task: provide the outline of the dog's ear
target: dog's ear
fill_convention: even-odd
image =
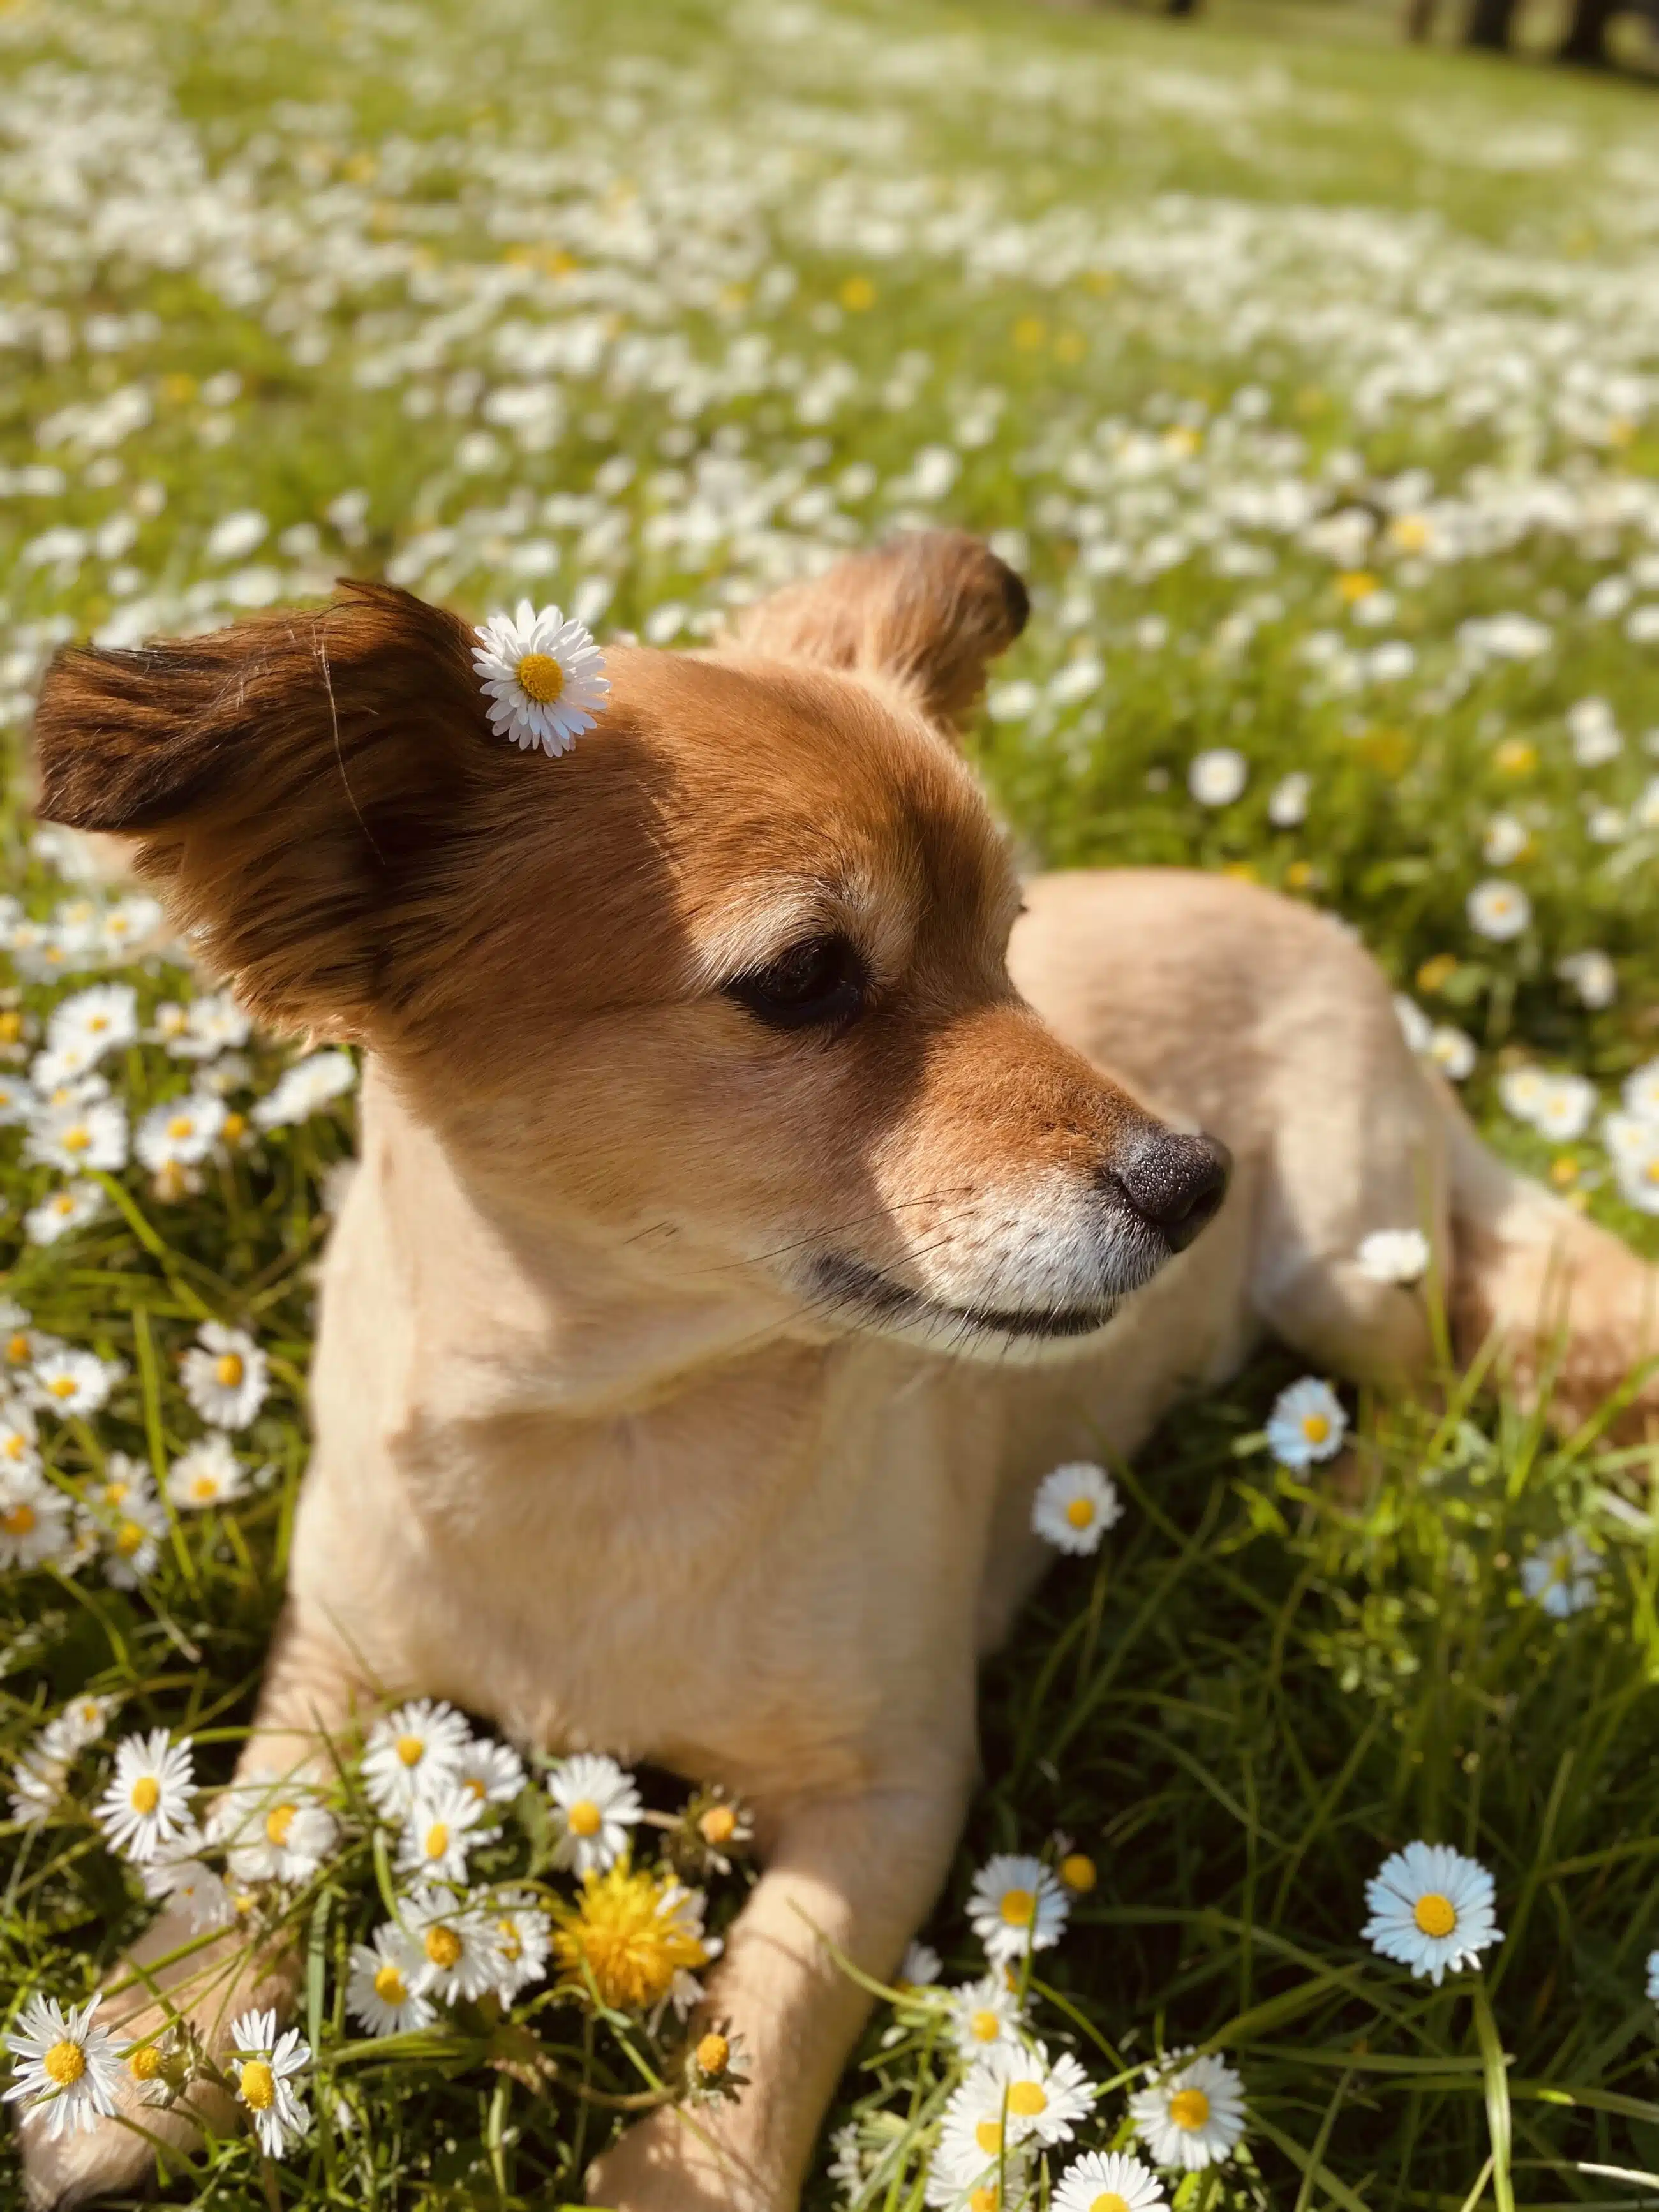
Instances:
[[[378,1010],[396,1011],[403,953],[418,941],[465,856],[474,802],[490,772],[485,704],[470,660],[468,629],[458,617],[386,586],[349,583],[325,609],[260,616],[208,635],[124,651],[70,647],[58,653],[46,675],[33,726],[45,819],[136,840],[137,872],[155,881],[209,964],[232,979],[250,1010],[279,1028],[361,1033]]]
[[[929,719],[945,726],[961,726],[983,693],[988,663],[1021,635],[1029,615],[1029,599],[1020,577],[977,538],[958,532],[929,532],[902,536],[879,550],[844,558],[816,580],[784,588],[747,610],[732,629],[732,641],[744,651],[885,676],[908,689]]]

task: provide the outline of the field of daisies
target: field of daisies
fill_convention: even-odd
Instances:
[[[555,1760],[441,1706],[386,1710],[313,1788],[229,1784],[277,1607],[298,1481],[316,1268],[352,1151],[353,1056],[266,1038],[171,945],[156,905],[28,815],[31,697],[58,644],[199,630],[374,573],[484,617],[523,599],[663,644],[704,640],[743,599],[892,530],[944,520],[985,532],[1031,579],[1035,619],[991,690],[975,755],[1034,863],[1188,862],[1243,873],[1344,916],[1391,972],[1407,1035],[1455,1080],[1499,1149],[1651,1249],[1659,1188],[1659,112],[1648,92],[1368,46],[930,0],[16,0],[0,16],[0,732],[9,757],[0,909],[0,2014],[9,2114],[46,2135],[91,2123],[117,2088],[216,2114],[161,2202],[413,2211],[580,2203],[586,2165],[628,2118],[672,2099],[706,2112],[785,2061],[696,2009],[697,1990],[753,1877],[748,1808],[597,1754]],[[1058,1471],[1038,1504],[1056,1569],[984,1688],[984,1779],[946,1895],[871,2017],[807,2187],[810,2212],[1382,2212],[1659,2204],[1659,1547],[1647,1452],[1598,1420],[1559,1437],[1482,1367],[1417,1406],[1370,1403],[1269,1351],[1225,1397],[1182,1410],[1134,1467]],[[216,2052],[174,2024],[134,2041],[94,1993],[162,1898],[205,1946],[288,1935],[301,1962],[295,2014],[245,2014]],[[1409,1279],[1423,1258],[1406,1229],[1365,1264]],[[0,2206],[22,2202],[11,2141],[0,2143]]]

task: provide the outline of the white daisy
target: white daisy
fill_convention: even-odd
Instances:
[[[112,1848],[138,1864],[150,1859],[191,1825],[190,1804],[195,1790],[191,1747],[188,1741],[170,1746],[167,1731],[158,1729],[145,1735],[130,1735],[117,1746],[114,1774],[95,1808],[94,1817]]]
[[[310,2115],[293,2087],[294,2080],[311,2061],[311,2051],[296,2029],[290,2028],[278,2036],[276,2012],[273,2009],[245,2013],[231,2027],[232,2074],[238,2100],[249,2111],[260,2147],[267,2157],[276,2159],[308,2129]]]
[[[604,1755],[580,1753],[560,1761],[549,1774],[547,1786],[551,1802],[556,1844],[552,1864],[580,1875],[607,1870],[628,1846],[631,1829],[644,1811],[634,1780],[616,1761]]]
[[[1311,777],[1304,772],[1294,772],[1284,777],[1274,787],[1267,802],[1268,818],[1276,828],[1293,828],[1300,825],[1306,817],[1311,788]]]
[[[1472,1073],[1478,1057],[1475,1044],[1467,1033],[1452,1024],[1437,1023],[1431,1027],[1426,1046],[1426,1055],[1449,1080],[1462,1083]]]
[[[93,1515],[93,1523],[103,1542],[103,1569],[106,1579],[116,1588],[131,1589],[138,1586],[154,1570],[159,1559],[161,1540],[167,1532],[167,1510],[151,1492],[135,1488],[116,1510]]]
[[[488,711],[492,727],[525,750],[538,745],[552,757],[568,751],[577,737],[593,726],[596,717],[605,710],[611,687],[604,671],[604,658],[586,626],[552,606],[538,611],[524,599],[513,617],[498,613],[474,632],[481,642],[471,654],[483,692],[492,702]]]
[[[170,1502],[182,1510],[201,1510],[229,1503],[241,1495],[246,1487],[246,1472],[225,1435],[217,1431],[201,1438],[174,1460],[167,1476],[166,1491]]]
[[[356,1064],[349,1052],[336,1048],[313,1054],[294,1063],[285,1071],[268,1096],[252,1106],[252,1121],[264,1130],[301,1123],[355,1086],[357,1079]]]
[[[246,1044],[252,1030],[251,1018],[228,993],[203,995],[179,1012],[183,1018],[170,1038],[167,1048],[174,1058],[206,1060],[227,1050],[235,1050]]]
[[[1644,1063],[1626,1078],[1621,1086],[1621,1100],[1626,1113],[1642,1121],[1659,1121],[1659,1058]]]
[[[197,1345],[185,1352],[180,1364],[180,1377],[186,1395],[200,1419],[216,1426],[234,1431],[249,1426],[261,1408],[270,1384],[267,1358],[249,1334],[210,1321],[199,1328]]]
[[[1389,1856],[1367,1886],[1366,1896],[1371,1916],[1361,1934],[1380,1954],[1409,1966],[1414,1976],[1428,1976],[1437,1987],[1445,1972],[1478,1966],[1481,1951],[1503,1940],[1495,1923],[1493,1879],[1485,1868],[1450,1847],[1417,1841]]]
[[[418,1986],[428,1963],[416,1939],[390,1921],[376,1929],[369,1944],[356,1944],[352,1948],[345,2005],[351,2016],[373,2036],[384,2037],[417,2030],[432,2023],[436,2010]]]
[[[125,1368],[120,1361],[105,1361],[88,1352],[66,1348],[46,1352],[35,1362],[29,1378],[29,1395],[34,1406],[63,1415],[90,1415],[102,1410],[114,1385],[124,1377]]]
[[[203,1838],[192,1829],[139,1869],[145,1894],[155,1902],[165,1902],[184,1916],[195,1933],[204,1934],[228,1927],[236,1919],[236,1907],[222,1877],[195,1855]]]
[[[135,958],[161,925],[164,916],[161,902],[144,895],[132,894],[118,901],[106,910],[96,927],[95,943],[106,959],[115,964]]]
[[[386,1819],[402,1822],[421,1794],[431,1795],[459,1777],[460,1761],[472,1741],[465,1717],[447,1702],[421,1699],[403,1705],[378,1721],[369,1733],[361,1765],[364,1785],[374,1809]]]
[[[108,983],[93,986],[61,1000],[52,1011],[47,1027],[48,1048],[71,1047],[88,1048],[94,1060],[134,1042],[138,1035],[136,992],[129,984]]]
[[[499,1895],[490,1908],[495,1918],[495,1933],[502,1963],[497,1993],[505,2005],[519,1990],[544,1975],[551,1947],[551,1932],[548,1916],[531,1893],[511,1889]]]
[[[1242,795],[1249,779],[1249,763],[1242,754],[1233,748],[1219,747],[1201,751],[1193,757],[1188,769],[1188,783],[1192,797],[1206,807],[1220,808],[1231,805]]]
[[[128,1155],[128,1122],[121,1105],[107,1099],[48,1106],[31,1122],[24,1149],[26,1159],[76,1175],[94,1171],[116,1172],[125,1165]]]
[[[457,1783],[481,1805],[508,1805],[515,1800],[525,1785],[526,1777],[522,1759],[512,1747],[489,1737],[471,1740],[461,1754],[456,1771]]]
[[[1018,2130],[1018,2141],[1034,2141],[1048,2148],[1073,2137],[1077,2124],[1092,2112],[1098,2092],[1077,2058],[1066,2051],[1052,2059],[1041,2042],[1028,2045],[1015,2038],[1003,2038],[987,2048],[975,2063],[975,2073],[1003,2089],[1008,2124]]]
[[[1063,2173],[1050,2201],[1050,2212],[1166,2212],[1167,2203],[1161,2181],[1142,2161],[1121,2152],[1091,2152],[1076,2160]]]
[[[1508,942],[1522,935],[1531,922],[1531,904],[1527,894],[1517,885],[1503,879],[1491,878],[1475,886],[1468,896],[1465,910],[1471,927],[1479,934],[1494,942]]]
[[[912,1990],[927,1988],[938,1981],[943,1966],[940,1955],[932,1947],[914,1940],[907,1948],[896,1977],[895,1985],[902,1990]]]
[[[40,1245],[52,1245],[63,1237],[86,1225],[104,1211],[108,1200],[102,1187],[89,1180],[77,1179],[64,1185],[24,1214],[24,1230],[29,1242]]]
[[[1659,2002],[1659,1949],[1649,1954],[1646,1963],[1646,1995],[1650,2002]]]
[[[1024,2203],[1029,2158],[1022,2146],[1026,2130],[1009,2111],[1005,2087],[978,2068],[971,2069],[949,2099],[942,2116],[938,2142],[929,2160],[927,2202],[944,2212],[996,2212]]]
[[[155,1106],[143,1115],[134,1132],[133,1148],[140,1163],[153,1174],[161,1175],[169,1169],[195,1166],[206,1158],[221,1133],[227,1114],[222,1099],[210,1091],[190,1093]]]
[[[54,2142],[65,2133],[94,2130],[100,2118],[114,2116],[120,2065],[114,2039],[94,2022],[101,1996],[94,1995],[85,2005],[65,2013],[55,2000],[38,1996],[30,1999],[3,2039],[17,2064],[16,2077],[3,2094],[4,2102],[28,2099],[26,2118],[43,2127]]]
[[[106,1455],[101,1476],[88,1478],[84,1494],[89,1504],[103,1513],[120,1510],[135,1499],[154,1500],[156,1493],[151,1472],[145,1463],[125,1453],[112,1450]]]
[[[1534,1103],[1533,1123],[1544,1136],[1558,1143],[1572,1143],[1581,1137],[1589,1127],[1600,1099],[1595,1085],[1583,1077],[1571,1074],[1553,1074],[1545,1077]]]
[[[239,1781],[218,1795],[209,1819],[208,1832],[213,1841],[225,1848],[228,1873],[241,1884],[269,1880],[293,1886],[303,1885],[319,1872],[334,1849],[338,1832],[335,1820],[308,1785],[289,1776],[255,1775]]]
[[[476,1832],[483,1810],[483,1801],[458,1780],[452,1779],[417,1796],[407,1815],[396,1862],[398,1871],[432,1882],[465,1883],[469,1851],[482,1839]]]
[[[37,1449],[38,1429],[33,1410],[25,1399],[0,1390],[0,1475],[8,1470],[37,1471],[40,1463]]]
[[[63,1800],[69,1782],[70,1761],[63,1756],[55,1756],[40,1738],[23,1751],[10,1772],[9,1818],[23,1826],[39,1826],[49,1819]]]
[[[1544,1611],[1554,1619],[1565,1619],[1594,1605],[1597,1593],[1597,1577],[1605,1560],[1602,1554],[1591,1547],[1576,1529],[1542,1545],[1521,1564],[1520,1578],[1528,1595],[1540,1601]]]
[[[993,1965],[1019,1960],[1028,1953],[1048,1948],[1059,1942],[1069,1913],[1069,1899],[1050,1869],[1035,1856],[996,1853],[976,1872],[967,1905],[971,1924]]]
[[[1066,1553],[1082,1555],[1097,1551],[1104,1534],[1121,1518],[1123,1510],[1113,1479],[1101,1468],[1088,1462],[1070,1462],[1054,1468],[1038,1485],[1033,1500],[1031,1523],[1034,1532]]]
[[[1625,1202],[1646,1213],[1659,1213],[1659,1123],[1627,1114],[1609,1114],[1604,1120],[1603,1135]]]
[[[51,1727],[55,1740],[76,1752],[101,1739],[119,1703],[114,1696],[83,1693],[70,1700]]]
[[[1199,2171],[1229,2157],[1244,2131],[1243,2085],[1237,2073],[1215,2056],[1200,2056],[1130,2098],[1130,2116],[1156,2165],[1189,2171]]]
[[[39,1103],[30,1085],[23,1077],[8,1070],[0,1073],[0,1127],[15,1125],[28,1121],[39,1109]]]
[[[1556,963],[1556,975],[1572,987],[1583,1006],[1592,1010],[1602,1010],[1613,1004],[1618,994],[1617,970],[1609,955],[1598,949],[1588,949],[1560,957]]]
[[[407,1901],[405,1924],[419,1954],[417,1970],[420,1990],[448,2003],[473,2000],[500,1984],[507,1964],[495,1917],[474,1899],[456,1897],[437,1889],[422,1888],[412,1893]]]
[[[1362,1240],[1356,1256],[1360,1273],[1371,1281],[1409,1286],[1418,1282],[1426,1272],[1431,1257],[1429,1242],[1419,1229],[1373,1231]]]
[[[958,1985],[949,1991],[951,2031],[964,2057],[973,2061],[1000,2045],[1017,2039],[1024,2021],[1018,1995],[1010,1986],[1006,1972],[999,1971],[988,1974],[976,1981]]]
[[[1330,1459],[1340,1449],[1348,1417],[1333,1390],[1322,1380],[1307,1376],[1282,1391],[1274,1401],[1266,1428],[1267,1441],[1280,1466],[1301,1471],[1314,1462]]]
[[[65,1546],[69,1528],[69,1505],[64,1496],[35,1469],[15,1465],[0,1466],[0,1570],[28,1571],[57,1556]]]

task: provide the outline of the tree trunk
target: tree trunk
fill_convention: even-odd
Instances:
[[[1619,12],[1618,0],[1577,0],[1566,40],[1558,52],[1557,59],[1562,63],[1603,70],[1613,66],[1613,58],[1607,45],[1607,30],[1614,13]]]
[[[1474,0],[1466,27],[1465,42],[1468,46],[1498,52],[1509,52],[1510,32],[1518,0]]]

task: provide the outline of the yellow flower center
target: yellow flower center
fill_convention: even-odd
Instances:
[[[1426,1893],[1417,1900],[1413,1908],[1413,1918],[1418,1929],[1430,1938],[1441,1939],[1449,1936],[1457,1926],[1456,1911],[1446,1897],[1437,1893]]]
[[[424,1937],[424,1948],[428,1958],[434,1964],[445,1970],[453,1968],[461,1957],[463,1947],[461,1939],[454,1930],[447,1926],[437,1925],[428,1929]]]
[[[1301,1424],[1303,1433],[1309,1443],[1316,1444],[1326,1441],[1330,1433],[1330,1421],[1323,1413],[1311,1413],[1304,1416]]]
[[[36,1525],[36,1516],[33,1508],[27,1502],[20,1502],[8,1511],[0,1522],[0,1525],[8,1535],[21,1538],[31,1534]]]
[[[1070,1853],[1060,1861],[1058,1870],[1060,1880],[1066,1887],[1077,1894],[1085,1894],[1093,1890],[1097,1884],[1097,1875],[1094,1863],[1085,1853]]]
[[[270,2109],[276,2099],[276,2081],[270,2067],[265,2061],[256,2059],[245,2063],[240,2070],[240,2083],[241,2097],[252,2110],[262,2112]]]
[[[977,2123],[975,2130],[975,2142],[988,2158],[999,2155],[1002,2147],[1003,2130],[1000,2120],[987,2119]]]
[[[709,1845],[718,1847],[728,1843],[735,1833],[737,1824],[737,1815],[729,1805],[715,1804],[704,1812],[699,1821],[700,1832]]]
[[[74,1377],[64,1375],[60,1375],[52,1378],[46,1385],[50,1393],[63,1401],[74,1395],[77,1386]]]
[[[286,1847],[297,1808],[293,1804],[283,1804],[274,1808],[268,1813],[264,1822],[265,1832],[270,1841],[279,1848]]]
[[[1009,2088],[1007,2100],[1009,2111],[1018,2118],[1028,2118],[1040,2116],[1048,2108],[1048,2100],[1045,2090],[1040,2082],[1027,2079],[1016,2081]]]
[[[424,1755],[425,1747],[423,1740],[416,1735],[405,1735],[398,1738],[396,1745],[397,1755],[404,1766],[412,1767],[419,1763]]]
[[[407,2000],[407,1990],[400,1972],[395,1966],[388,1963],[380,1966],[374,1975],[373,1985],[376,1995],[389,2006],[402,2006]]]
[[[64,2039],[53,2045],[46,2053],[42,2062],[43,2069],[50,2080],[59,2088],[69,2088],[83,2076],[86,2066],[84,2053],[80,2045]]]
[[[648,2011],[669,1994],[679,1972],[696,1972],[708,1963],[708,1954],[698,1932],[682,1916],[683,1897],[670,1877],[630,1869],[625,1859],[603,1875],[590,1873],[575,1903],[556,1908],[555,1948],[568,1985],[585,1990],[589,1976],[602,2001],[622,2010]]]
[[[705,2076],[715,2078],[724,2075],[730,2062],[731,2053],[729,2042],[726,2037],[716,2032],[711,2032],[702,2038],[696,2045],[696,2058],[698,2069]]]
[[[161,2075],[162,2065],[162,2055],[159,2046],[152,2044],[132,2052],[128,2060],[129,2069],[135,2079],[143,2081],[153,2081]]]
[[[970,2034],[975,2041],[989,2044],[999,2039],[1001,2033],[1001,2022],[1000,2015],[988,2008],[979,2008],[971,2014],[969,2024]]]
[[[119,1480],[107,1482],[104,1486],[102,1495],[104,1503],[112,1505],[118,1505],[129,1493],[131,1485]]]
[[[160,1801],[161,1791],[157,1779],[153,1775],[143,1775],[133,1783],[130,1794],[130,1804],[132,1809],[143,1815],[147,1815],[155,1811]]]
[[[518,683],[526,696],[535,703],[545,705],[556,702],[564,688],[564,672],[556,656],[539,653],[532,653],[523,656],[518,662],[515,672]]]
[[[170,1118],[167,1125],[167,1134],[174,1139],[183,1139],[193,1134],[195,1126],[193,1117],[187,1115],[178,1115]]]
[[[517,1924],[509,1917],[502,1917],[497,1923],[499,1947],[504,1957],[511,1963],[516,1964],[522,1956],[523,1944]]]
[[[132,1558],[142,1547],[145,1539],[145,1530],[136,1522],[129,1520],[121,1523],[114,1540],[114,1548],[125,1558]]]
[[[981,2185],[971,2191],[967,2200],[969,2212],[999,2212],[998,2191],[988,2185]]]
[[[434,1822],[428,1828],[425,1836],[423,1848],[425,1855],[428,1859],[440,1859],[446,1854],[449,1847],[449,1828],[444,1822]]]
[[[1096,1510],[1091,1499],[1079,1495],[1070,1501],[1065,1510],[1065,1517],[1073,1527],[1080,1530],[1089,1527],[1096,1516]]]
[[[486,1792],[483,1782],[477,1777],[465,1777],[461,1784],[462,1790],[476,1802],[481,1803],[485,1801]]]
[[[1013,1927],[1026,1927],[1031,1924],[1035,1917],[1036,1900],[1033,1892],[1021,1888],[1012,1888],[1003,1895],[1000,1904],[1000,1915],[1004,1923]]]
[[[246,1133],[248,1126],[246,1118],[240,1113],[232,1112],[227,1115],[222,1126],[221,1133],[224,1142],[228,1145],[233,1145],[239,1141]]]
[[[234,1389],[240,1385],[244,1378],[245,1369],[242,1358],[236,1353],[227,1353],[221,1356],[216,1363],[214,1372],[216,1382],[224,1389]]]
[[[194,1478],[191,1486],[192,1498],[199,1501],[210,1500],[218,1494],[219,1484],[216,1478],[210,1474],[203,1474]]]
[[[582,1799],[570,1808],[568,1816],[568,1827],[578,1836],[586,1838],[597,1834],[602,1826],[602,1814],[598,1806],[591,1800]]]
[[[62,1141],[64,1149],[72,1152],[78,1152],[88,1149],[91,1142],[90,1133],[84,1125],[75,1125],[64,1133]]]
[[[11,1336],[7,1344],[7,1358],[13,1364],[25,1363],[30,1356],[30,1346],[28,1338],[25,1334],[19,1332]]]
[[[1109,2191],[1102,2193],[1093,2200],[1088,2212],[1130,2212],[1130,2208],[1126,2199],[1117,2191]]]
[[[1207,2095],[1200,2089],[1189,2087],[1178,2091],[1169,2100],[1169,2116],[1175,2124],[1186,2131],[1194,2132],[1204,2127],[1209,2118],[1210,2106]]]
[[[1355,604],[1370,595],[1377,589],[1376,577],[1365,571],[1349,571],[1340,575],[1338,580],[1339,592],[1346,602]]]

